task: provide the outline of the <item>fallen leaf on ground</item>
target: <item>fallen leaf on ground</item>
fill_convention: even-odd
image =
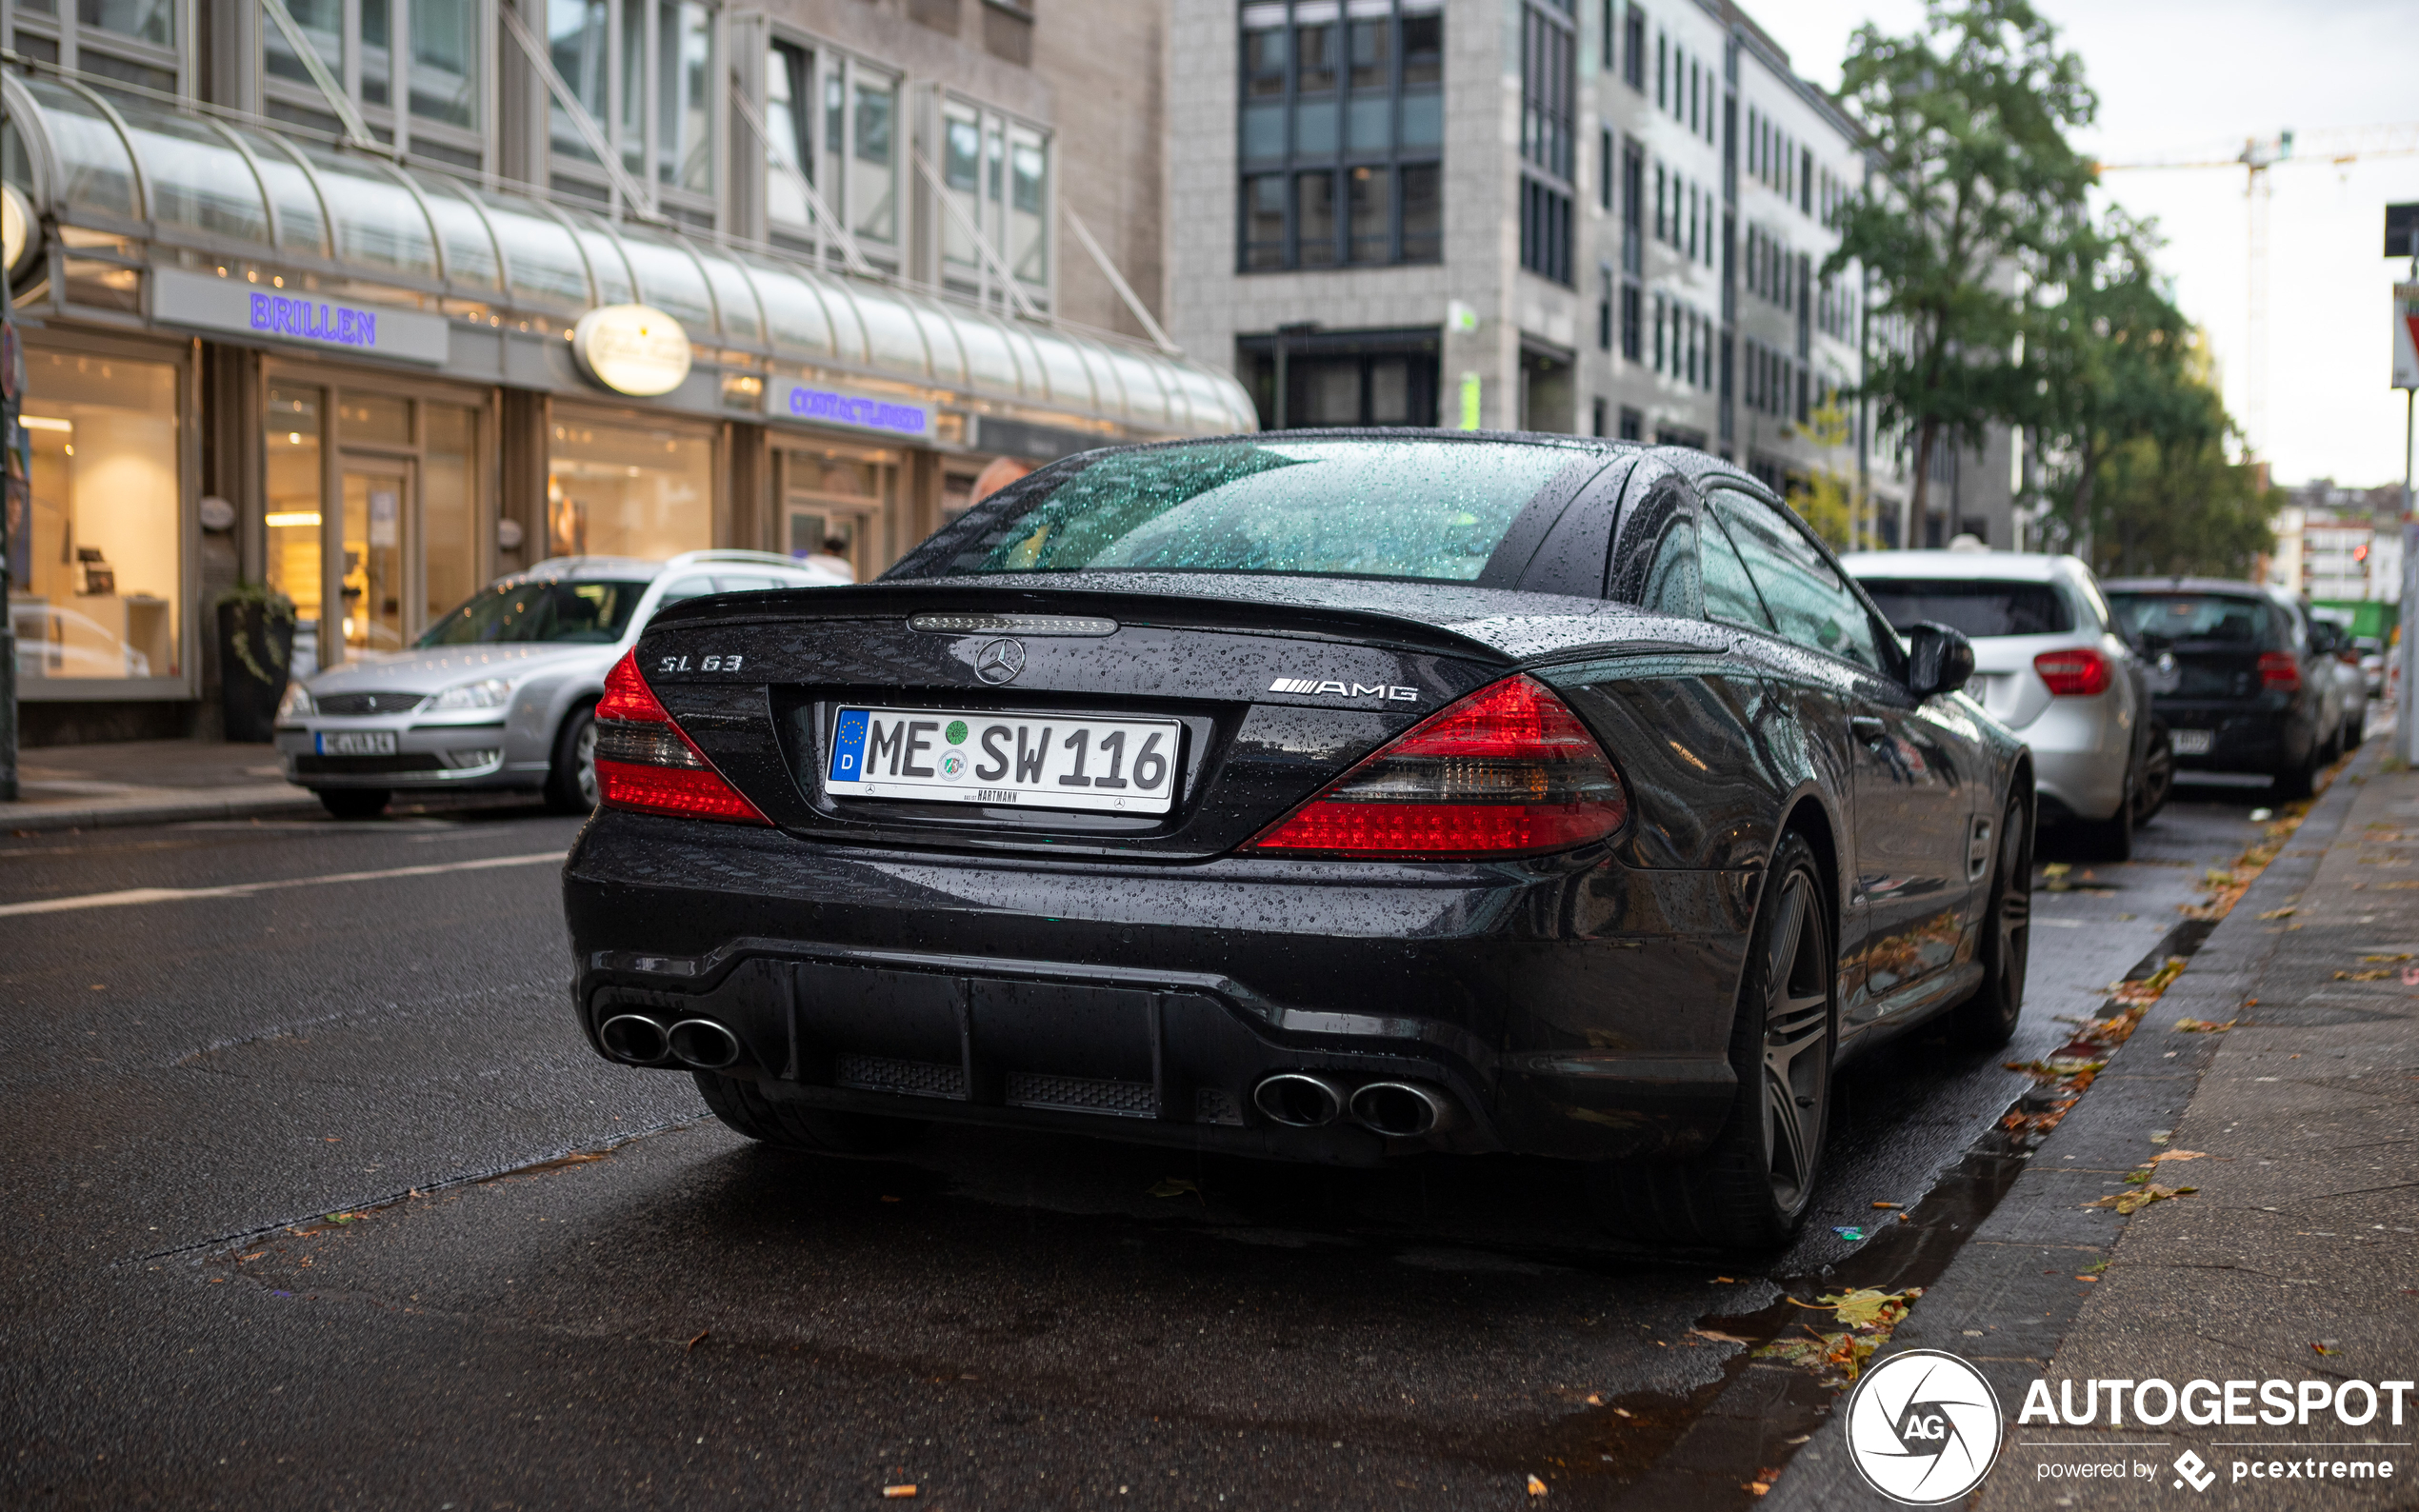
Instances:
[[[2187,1161],[2203,1158],[2207,1158],[2207,1152],[2177,1148],[2165,1150],[2151,1158],[2147,1164],[2152,1165],[2169,1161]]]
[[[688,1342],[684,1353],[692,1353],[697,1344],[710,1337],[710,1329],[701,1330],[701,1331]]]
[[[1189,1194],[1199,1195],[1198,1186],[1193,1181],[1182,1178],[1170,1177],[1164,1178],[1149,1189],[1149,1195],[1161,1198],[1170,1198]]]
[[[1532,1474],[1528,1477],[1527,1483],[1528,1494],[1532,1497],[1543,1497],[1549,1494],[1547,1484],[1539,1478]]]
[[[2230,1020],[2222,1024],[2200,1019],[2186,1017],[2176,1021],[2174,1028],[2177,1032],[2193,1033],[2224,1033],[2238,1025],[2240,1020]]]
[[[1753,1341],[1734,1335],[1715,1330],[1699,1327],[1693,1327],[1689,1330],[1691,1335],[1703,1339],[1715,1342],[1735,1343],[1745,1345],[1751,1344]]]
[[[2111,1207],[2121,1215],[2129,1215],[2149,1204],[2164,1200],[2170,1200],[2198,1190],[2194,1186],[2170,1187],[2151,1183],[2130,1192],[2109,1195],[2082,1204],[2087,1207]]]
[[[2257,917],[2262,920],[2271,920],[2287,918],[2291,916],[2297,911],[2292,905],[2260,913]]]
[[[1593,1406],[1604,1406],[1600,1394],[1591,1393],[1586,1399],[1587,1404]]]
[[[2339,1354],[2341,1351],[2322,1343],[2313,1343],[2309,1345],[2313,1352],[2322,1356],[2329,1356]]]
[[[2362,957],[2363,961],[2372,963],[2397,963],[2413,959],[2412,953],[2404,952],[2402,953],[2389,953],[2366,954]]]
[[[1632,1418],[1634,1415],[1626,1409],[1615,1407],[1614,1409],[1615,1415],[1626,1419]]]
[[[2333,980],[2362,982],[2386,980],[2398,974],[2393,971],[2384,968],[2371,968],[2355,971],[2337,970],[2333,974]]]
[[[1832,1307],[1840,1322],[1852,1327],[1894,1322],[1905,1314],[1912,1299],[1921,1295],[1920,1287],[1893,1294],[1872,1288],[1860,1288],[1844,1293],[1822,1296],[1818,1301]]]

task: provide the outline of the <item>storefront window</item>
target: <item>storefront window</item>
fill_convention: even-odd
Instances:
[[[294,666],[296,676],[307,675],[320,666],[318,632],[322,609],[322,541],[321,389],[277,385],[269,390],[264,444],[267,466],[266,496],[267,578],[269,585],[293,601],[297,616]]]
[[[479,586],[473,455],[474,411],[465,407],[425,402],[423,408],[423,531],[425,539],[425,623],[434,623],[471,595]]]
[[[21,691],[37,697],[44,680],[163,678],[178,675],[181,535],[176,368],[170,364],[31,350],[26,360],[29,388],[22,417],[31,448],[30,515],[21,538],[11,538],[10,619],[15,632]]]
[[[712,445],[708,431],[649,423],[643,416],[566,409],[559,411],[550,436],[548,555],[618,555],[655,560],[712,545]]]

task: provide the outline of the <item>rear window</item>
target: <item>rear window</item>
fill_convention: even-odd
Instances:
[[[1916,622],[1929,621],[1947,625],[1972,638],[2068,633],[2076,627],[2070,606],[2053,584],[2044,582],[1866,578],[1860,581],[1887,619],[1902,632]]]
[[[1115,452],[1091,461],[1049,488],[1017,491],[973,512],[973,535],[953,537],[954,552],[911,559],[895,577],[944,576],[968,573],[1130,572],[1289,573],[1458,581],[1475,581],[1516,517],[1544,486],[1576,460],[1567,449],[1516,444],[1269,439]]]
[[[2135,642],[2160,645],[2186,642],[2209,642],[2251,647],[2263,647],[2277,639],[2267,603],[2249,596],[2179,593],[2112,593],[2109,596],[2120,631]]]

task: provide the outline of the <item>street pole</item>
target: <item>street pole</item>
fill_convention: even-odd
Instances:
[[[2397,609],[2397,656],[2398,681],[2394,750],[2406,765],[2419,765],[2419,719],[2413,719],[2414,688],[2419,688],[2419,635],[2409,620],[2415,607],[2419,607],[2419,522],[2412,518],[2419,509],[2413,496],[2413,401],[2419,389],[2406,388],[2405,507],[2403,514],[2403,584]],[[2415,222],[2409,232],[2411,282],[2419,282],[2419,222]]]
[[[0,259],[0,803],[19,800],[17,664],[12,614],[7,612],[15,543],[12,529],[30,529],[30,476],[20,420],[24,369],[13,316],[13,296],[5,257]],[[0,158],[4,158],[9,121],[0,117]]]

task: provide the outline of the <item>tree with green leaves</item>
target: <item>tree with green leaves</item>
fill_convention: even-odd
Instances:
[[[1877,172],[1842,212],[1840,245],[1825,263],[1827,277],[1853,265],[1864,269],[1871,292],[1868,309],[1888,340],[1869,341],[1861,396],[1873,401],[1882,428],[1903,429],[1912,443],[1912,519],[1923,519],[1932,457],[1943,443],[1979,449],[1992,424],[2030,425],[2042,410],[2042,394],[2020,362],[2024,339],[2039,320],[2043,292],[2064,287],[2094,249],[2087,197],[2092,168],[2069,143],[2067,132],[2090,122],[2096,105],[2076,54],[2057,49],[2055,29],[2025,0],[1929,0],[1921,30],[1891,37],[1869,22],[1854,34],[1844,69],[1843,100],[1869,137]]]
[[[2211,377],[2206,345],[2170,298],[2152,265],[2155,229],[2111,207],[2095,231],[2090,265],[2077,271],[2055,303],[2042,305],[2023,363],[2035,388],[2035,439],[2041,463],[2040,493],[2067,545],[2105,572],[2242,572],[2270,545],[2267,520],[2274,506],[2249,468],[2227,461],[2227,443],[2237,434]]]

